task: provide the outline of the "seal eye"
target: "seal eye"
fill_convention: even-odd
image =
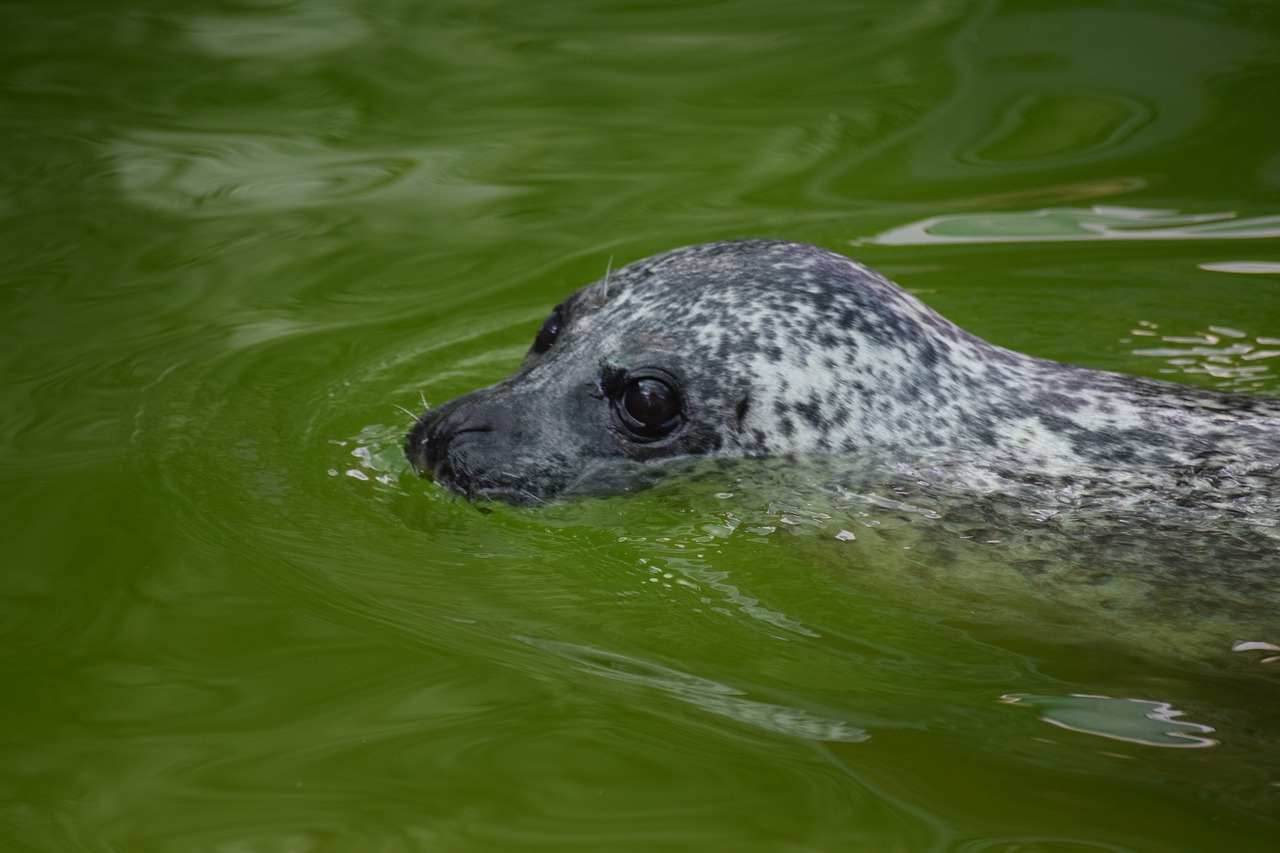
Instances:
[[[536,354],[542,354],[549,350],[555,342],[561,331],[563,322],[560,310],[556,308],[548,317],[536,335],[531,351]]]
[[[663,381],[653,378],[637,378],[628,383],[619,399],[621,420],[628,429],[637,435],[646,438],[659,438],[671,432],[678,424],[681,413],[680,399],[677,393]]]

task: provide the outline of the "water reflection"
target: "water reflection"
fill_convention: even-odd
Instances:
[[[230,131],[133,131],[107,146],[123,192],[132,201],[161,211],[191,215],[222,215],[240,212],[268,212],[362,202],[412,201],[429,197],[433,206],[470,205],[513,194],[514,189],[476,182],[463,177],[465,152],[423,145],[399,150],[364,151],[341,148],[317,138]]]
[[[1009,694],[1001,697],[1000,701],[1035,708],[1042,712],[1040,719],[1067,730],[1148,746],[1167,748],[1198,748],[1216,746],[1219,741],[1203,736],[1214,732],[1212,726],[1176,719],[1184,714],[1165,702],[1080,694],[1065,696],[1041,696],[1025,694]]]
[[[1276,379],[1273,359],[1280,358],[1280,338],[1250,335],[1247,331],[1220,326],[1210,326],[1193,334],[1170,334],[1154,322],[1140,321],[1130,333],[1133,337],[1122,339],[1123,343],[1164,345],[1141,345],[1131,350],[1134,355],[1162,359],[1168,367],[1159,369],[1161,373],[1211,377],[1223,389],[1242,392],[1270,390]]]
[[[631,682],[651,687],[710,712],[768,731],[812,740],[827,741],[860,742],[870,737],[865,731],[838,720],[818,717],[802,709],[777,705],[744,698],[745,691],[717,682],[623,655],[568,643],[521,637],[522,641],[579,663],[586,672],[606,678]]]
[[[1266,238],[1280,237],[1280,215],[1238,218],[1235,212],[1181,214],[1173,211],[1098,205],[1087,208],[1050,208],[1026,211],[969,212],[937,216],[895,227],[871,237],[854,241],[854,245],[872,244],[892,245],[983,244],[1075,241],[1198,240]]]
[[[816,197],[863,196],[868,188],[962,179],[989,180],[994,175],[1023,175],[1107,162],[1152,152],[1213,120],[1216,111],[1206,81],[1266,50],[1266,34],[1217,13],[1188,14],[1146,4],[1112,9],[1085,4],[1012,10],[988,4],[950,34],[944,53],[954,81],[950,93],[907,125],[849,153],[814,182]]]
[[[274,4],[251,15],[228,13],[222,14],[206,12],[179,18],[177,23],[194,46],[210,55],[233,58],[261,58],[271,60],[309,58],[346,49],[369,37],[373,30],[356,11],[344,4],[312,1]]]

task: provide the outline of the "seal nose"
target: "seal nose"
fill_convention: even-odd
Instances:
[[[487,433],[493,431],[493,427],[486,423],[472,423],[457,415],[458,409],[452,403],[425,413],[406,436],[404,453],[418,475],[430,480],[447,482],[454,477],[454,466],[451,460],[450,447],[458,436],[465,433]]]
[[[423,414],[406,436],[404,452],[407,458],[419,476],[431,479],[443,459],[449,443],[452,439],[452,433],[446,426],[444,410],[432,410]]]

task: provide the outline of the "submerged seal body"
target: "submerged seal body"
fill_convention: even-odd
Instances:
[[[1056,363],[1000,348],[960,329],[869,268],[816,246],[781,241],[743,240],[694,245],[638,261],[573,294],[552,311],[520,368],[510,378],[425,412],[406,438],[406,454],[416,471],[469,498],[528,503],[563,495],[626,490],[661,472],[669,461],[690,457],[758,457],[798,454],[881,460],[904,469],[927,465],[937,476],[978,490],[1052,494],[1079,483],[1109,483],[1169,497],[1193,489],[1252,513],[1280,508],[1280,399],[1239,396]]]

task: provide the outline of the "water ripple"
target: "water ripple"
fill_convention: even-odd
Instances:
[[[744,691],[719,682],[695,676],[635,658],[569,643],[520,637],[525,642],[581,664],[587,672],[607,678],[635,683],[654,688],[710,712],[768,731],[812,740],[854,742],[865,741],[869,736],[867,732],[842,721],[814,716],[805,710],[742,698]]]
[[[461,175],[462,152],[441,148],[424,148],[393,151],[344,150],[315,139],[247,133],[188,130],[135,130],[106,146],[124,194],[138,204],[173,213],[204,215],[251,211],[280,211],[343,203],[359,198],[412,200],[428,196],[434,205],[469,205],[512,194],[514,189],[470,181]]]
[[[187,38],[194,46],[211,55],[232,58],[263,58],[278,61],[290,58],[309,58],[349,48],[368,38],[374,30],[359,15],[336,4],[321,2],[300,2],[281,5],[270,11],[259,10],[254,15],[203,13],[177,19],[176,24],[186,31]]]
[[[1174,211],[1098,205],[1087,208],[1049,208],[1029,211],[961,213],[932,217],[895,227],[870,237],[852,241],[854,245],[919,245],[1021,243],[1071,241],[1253,239],[1280,237],[1280,215],[1239,218],[1236,212],[1181,214]]]

